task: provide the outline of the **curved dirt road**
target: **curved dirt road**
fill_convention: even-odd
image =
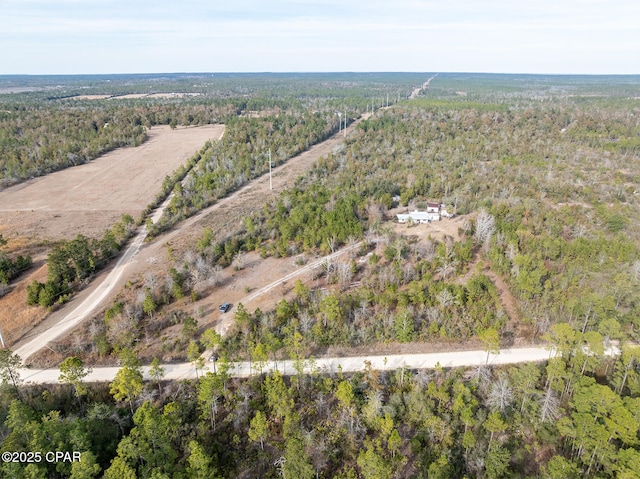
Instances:
[[[287,282],[292,279],[310,271],[322,265],[328,261],[334,259],[358,248],[362,245],[362,241],[348,245],[328,255],[313,261],[298,269],[259,289],[237,302],[246,306],[258,297],[263,295],[280,285]],[[227,315],[216,324],[215,329],[219,334],[224,335],[231,326],[234,321],[233,315]]]
[[[145,226],[142,226],[140,231],[125,251],[114,267],[104,280],[95,286],[95,288],[88,297],[61,320],[56,323],[52,328],[48,329],[14,351],[19,356],[24,360],[46,346],[48,342],[53,341],[72,329],[76,326],[97,308],[102,301],[110,294],[120,278],[125,271],[130,261],[139,251],[147,235],[147,230]]]

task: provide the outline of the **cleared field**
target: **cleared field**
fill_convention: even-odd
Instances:
[[[0,230],[5,237],[22,236],[40,240],[47,239],[73,238],[80,233],[90,236],[99,236],[125,213],[137,216],[156,195],[164,178],[200,149],[207,140],[219,138],[224,131],[224,125],[209,125],[201,127],[181,128],[173,130],[166,126],[152,128],[148,133],[149,139],[139,147],[118,149],[86,164],[70,168],[11,187],[0,192]]]
[[[112,95],[76,95],[78,96],[71,97],[71,99],[76,100],[99,100],[111,98]]]

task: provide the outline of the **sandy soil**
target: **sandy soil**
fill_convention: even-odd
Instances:
[[[210,226],[219,239],[232,235],[237,231],[243,217],[260,208],[270,199],[275,197],[310,167],[318,158],[327,154],[344,140],[340,133],[274,169],[273,190],[269,189],[268,175],[258,178],[219,202],[180,224],[172,230],[146,244],[128,265],[127,270],[115,286],[112,295],[88,317],[101,317],[105,309],[126,284],[141,285],[146,274],[151,273],[159,278],[166,273],[169,267],[167,246],[171,246],[174,256],[179,260],[186,251],[193,248],[197,238],[201,236],[205,227]],[[256,253],[246,253],[245,266],[240,272],[228,267],[223,271],[220,285],[207,290],[198,301],[192,302],[187,298],[169,307],[183,310],[198,320],[200,328],[214,327],[221,332],[227,330],[233,319],[235,309],[240,301],[251,311],[259,307],[263,310],[272,309],[280,299],[291,297],[293,284],[299,278],[312,287],[321,286],[322,281],[307,267],[319,258],[307,257],[300,263],[299,258],[263,259]],[[441,240],[447,235],[459,240],[458,229],[464,221],[464,217],[457,217],[426,225],[409,226],[390,220],[387,224],[400,234],[417,237],[420,242],[430,238]],[[34,364],[55,365],[65,357],[65,353],[54,353],[49,350],[44,350],[33,359]],[[402,352],[419,352],[446,349],[465,348],[458,345],[434,345],[416,344],[402,346]],[[81,328],[77,328],[71,335],[56,342],[55,349],[61,351],[83,342]],[[92,285],[69,304],[67,310],[74,307],[103,281],[107,271],[95,279]],[[178,357],[163,357],[158,344],[146,345],[141,355],[147,357],[157,355],[165,360],[174,360]],[[511,297],[505,284],[501,282],[498,286],[504,305]],[[234,307],[226,314],[218,312],[218,305],[229,301]],[[62,312],[56,312],[46,323],[50,325],[57,319],[61,318]],[[179,326],[164,331],[163,335],[179,334]],[[361,354],[381,353],[366,347],[357,351]],[[505,305],[511,320],[515,314],[515,306]],[[44,325],[31,332],[30,336],[51,326]],[[340,348],[325,353],[346,355]],[[389,348],[389,353],[398,352],[398,345]]]
[[[460,240],[459,228],[463,226],[465,219],[462,215],[452,218],[444,218],[440,221],[427,224],[416,224],[410,225],[407,223],[399,223],[391,219],[385,224],[390,226],[395,233],[409,237],[416,237],[419,242],[424,242],[430,238],[440,241],[444,240],[445,236],[450,236],[456,241]],[[387,217],[394,218],[396,213],[405,213],[408,208],[397,208],[388,212]]]
[[[497,353],[488,354],[484,349],[468,350],[461,350],[454,347],[450,351],[435,352],[427,347],[418,353],[403,353],[391,352],[387,355],[382,351],[377,351],[373,354],[326,357],[317,357],[304,363],[304,373],[334,373],[364,371],[368,369],[383,371],[392,371],[400,369],[415,370],[423,369],[471,367],[485,365],[496,366],[526,362],[543,362],[556,354],[544,347],[526,347],[502,349]],[[264,363],[262,368],[248,361],[232,363],[229,373],[231,377],[248,377],[277,370],[286,375],[298,374],[293,360],[280,360],[276,362],[269,360]],[[47,369],[21,369],[18,374],[26,383],[55,384],[59,383],[59,368]],[[201,372],[195,370],[193,363],[163,364],[164,373],[163,380],[195,380]],[[83,381],[88,382],[101,382],[112,381],[120,368],[116,367],[98,367],[93,369]],[[612,356],[620,354],[619,348],[614,346],[607,349],[605,354]],[[145,365],[142,369],[144,380],[152,380],[149,367]],[[211,371],[215,368],[215,364],[207,363],[203,369]]]
[[[167,126],[155,127],[149,130],[149,138],[141,147],[119,149],[104,155],[91,162],[28,181],[0,191],[0,231],[5,237],[20,236],[41,240],[72,239],[80,233],[93,237],[98,237],[125,213],[137,216],[154,199],[165,176],[171,173],[202,147],[207,140],[219,137],[224,129],[223,125],[210,125],[202,127],[184,128],[172,130]]]
[[[112,97],[112,95],[79,95],[71,97],[71,99],[76,100],[98,100],[107,99]]]

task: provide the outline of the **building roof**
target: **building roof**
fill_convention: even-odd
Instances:
[[[430,212],[416,211],[418,210],[405,214],[396,214],[398,220],[405,220],[411,219],[414,221],[431,221],[439,219],[439,215]]]

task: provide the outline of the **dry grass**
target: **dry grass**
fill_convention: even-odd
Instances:
[[[9,346],[22,336],[30,331],[33,326],[39,323],[46,317],[48,313],[46,309],[36,306],[26,306],[26,290],[28,285],[35,280],[46,282],[47,268],[41,261],[31,273],[23,276],[21,280],[14,284],[11,291],[0,299],[0,326],[5,342]]]

